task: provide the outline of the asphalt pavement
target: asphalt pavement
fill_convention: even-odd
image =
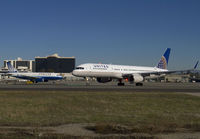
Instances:
[[[50,91],[94,91],[108,91],[106,92],[112,91],[119,92],[117,91],[130,92],[175,92],[196,93],[200,93],[200,83],[146,83],[145,82],[143,86],[136,86],[132,84],[128,84],[128,83],[124,86],[117,86],[115,81],[107,84],[102,84],[94,82],[87,83],[83,81],[65,81],[67,82],[45,83],[32,84],[20,83],[0,83],[0,91],[13,90],[11,91],[22,90],[31,90]]]

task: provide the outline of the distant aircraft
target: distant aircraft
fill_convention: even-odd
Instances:
[[[33,83],[44,82],[48,82],[50,80],[61,80],[64,78],[57,73],[53,73],[39,72],[18,72],[11,64],[11,62],[7,62],[8,69],[8,73],[5,74],[7,75],[21,79],[29,80],[33,82]]]
[[[130,83],[136,83],[136,86],[142,86],[143,84],[144,77],[152,75],[163,75],[177,72],[181,72],[192,71],[190,70],[186,70],[180,71],[182,70],[176,71],[171,71],[167,70],[167,67],[169,59],[171,48],[167,48],[167,49],[157,65],[158,66],[153,67],[133,66],[118,65],[106,64],[96,64],[92,63],[82,64],[77,67],[76,68],[72,73],[74,76],[83,77],[95,77],[99,83],[106,83],[111,81],[114,79],[118,79],[119,83],[118,82],[118,86],[124,86],[123,79],[127,80]],[[193,70],[197,68],[198,62],[197,62],[195,66]]]

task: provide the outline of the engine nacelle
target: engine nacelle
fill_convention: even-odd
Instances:
[[[138,74],[134,74],[133,77],[134,77],[134,81],[135,83],[142,82],[144,80],[143,76],[142,76]]]
[[[142,76],[139,74],[132,74],[134,75],[123,76],[127,79],[129,79],[127,80],[131,83],[138,83],[143,81],[144,80],[143,76]]]
[[[98,77],[97,80],[97,82],[102,83],[106,83],[112,81],[112,78],[104,77]]]
[[[43,78],[39,78],[34,81],[36,82],[47,82],[49,81]]]

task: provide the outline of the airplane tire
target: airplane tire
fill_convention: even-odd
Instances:
[[[126,84],[122,83],[118,83],[118,86],[124,86]]]
[[[143,86],[143,83],[136,83],[136,86]]]

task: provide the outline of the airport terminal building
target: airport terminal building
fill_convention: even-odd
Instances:
[[[23,71],[40,72],[46,72],[63,73],[68,73],[72,72],[75,68],[75,57],[61,57],[57,55],[59,54],[56,54],[45,57],[35,57],[35,60],[23,60],[20,58],[15,59],[17,60],[4,60],[4,66],[2,70],[8,70],[7,63],[8,62],[10,61],[14,68],[15,68],[19,71]]]
[[[21,60],[23,59],[19,57],[15,60],[4,60],[4,66],[3,70],[7,70],[8,69],[7,64],[7,62],[11,62],[11,63],[15,69],[17,69],[19,71],[31,71],[35,72],[35,61],[33,60]]]
[[[51,55],[46,57],[35,57],[36,71],[37,72],[46,72],[63,73],[69,73],[73,71],[75,67],[75,57],[61,57],[57,55],[59,54],[53,54],[55,55]]]

